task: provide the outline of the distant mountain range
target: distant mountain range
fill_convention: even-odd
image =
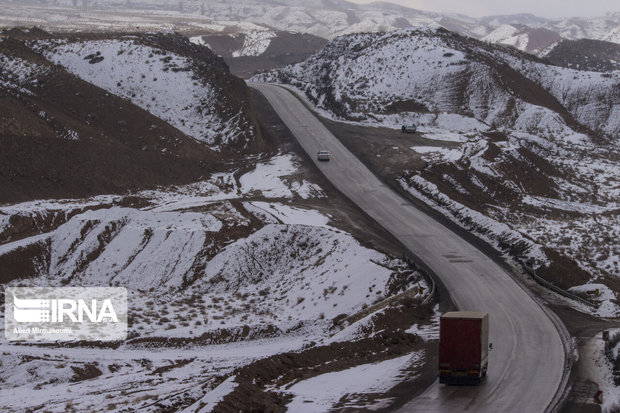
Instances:
[[[421,11],[385,2],[376,2],[362,5],[340,0],[225,0],[0,0],[0,5],[10,6],[4,18],[0,18],[0,24],[5,25],[13,23],[70,26],[76,22],[70,19],[63,23],[61,17],[62,11],[58,10],[54,13],[37,13],[36,8],[64,8],[67,12],[74,9],[87,10],[109,10],[111,14],[129,10],[147,13],[170,13],[176,16],[193,16],[218,22],[249,22],[279,30],[311,34],[328,39],[349,33],[387,31],[409,27],[442,27],[460,34],[495,43],[507,44],[535,54],[546,52],[561,40],[589,39],[620,43],[620,12],[611,12],[599,17],[578,17],[555,20],[543,18],[529,14],[522,14],[473,18],[463,15]],[[20,20],[14,8],[23,8],[26,18]],[[127,25],[135,24],[128,21]]]

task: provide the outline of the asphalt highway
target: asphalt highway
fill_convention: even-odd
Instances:
[[[401,408],[401,412],[442,412],[535,413],[554,410],[564,386],[565,364],[566,357],[562,337],[563,328],[543,306],[499,265],[465,240],[417,209],[409,202],[384,184],[333,136],[302,102],[287,90],[274,84],[248,84],[262,93],[321,171],[334,186],[398,239],[439,277],[448,290],[453,301],[460,310],[488,311],[490,320],[490,339],[494,349],[490,352],[487,380],[478,386],[447,386],[436,383]],[[328,150],[331,154],[331,161],[318,161],[315,156],[319,150]]]

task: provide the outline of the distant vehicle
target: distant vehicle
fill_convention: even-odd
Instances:
[[[479,384],[486,376],[488,365],[488,353],[491,347],[488,342],[489,332],[489,320],[488,313],[472,311],[456,311],[443,314],[440,319],[439,368],[439,382],[443,384]]]
[[[330,154],[329,152],[325,150],[320,150],[317,155],[317,159],[320,161],[329,161],[330,159]]]
[[[417,129],[415,125],[404,125],[401,127],[401,131],[404,133],[416,133],[416,131]]]

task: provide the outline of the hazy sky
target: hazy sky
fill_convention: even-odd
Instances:
[[[543,17],[553,18],[560,17],[589,16],[600,16],[609,11],[620,11],[620,2],[616,0],[514,0],[510,1],[504,0],[386,0],[390,2],[421,10],[444,12],[455,12],[464,14],[474,17],[501,14],[530,13]],[[349,0],[358,3],[368,3],[374,0]]]

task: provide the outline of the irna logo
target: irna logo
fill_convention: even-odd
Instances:
[[[82,322],[85,320],[92,322],[99,323],[106,321],[118,322],[118,318],[110,299],[104,299],[100,305],[96,299],[92,299],[89,307],[83,299],[76,300],[72,299],[20,299],[15,296],[13,297],[14,311],[13,316],[16,321],[21,323],[28,322],[34,322],[38,323],[45,322],[64,322],[66,318],[72,322]]]
[[[12,341],[116,341],[125,339],[127,331],[127,291],[123,288],[93,287],[80,288],[10,287],[5,290],[5,336]]]

